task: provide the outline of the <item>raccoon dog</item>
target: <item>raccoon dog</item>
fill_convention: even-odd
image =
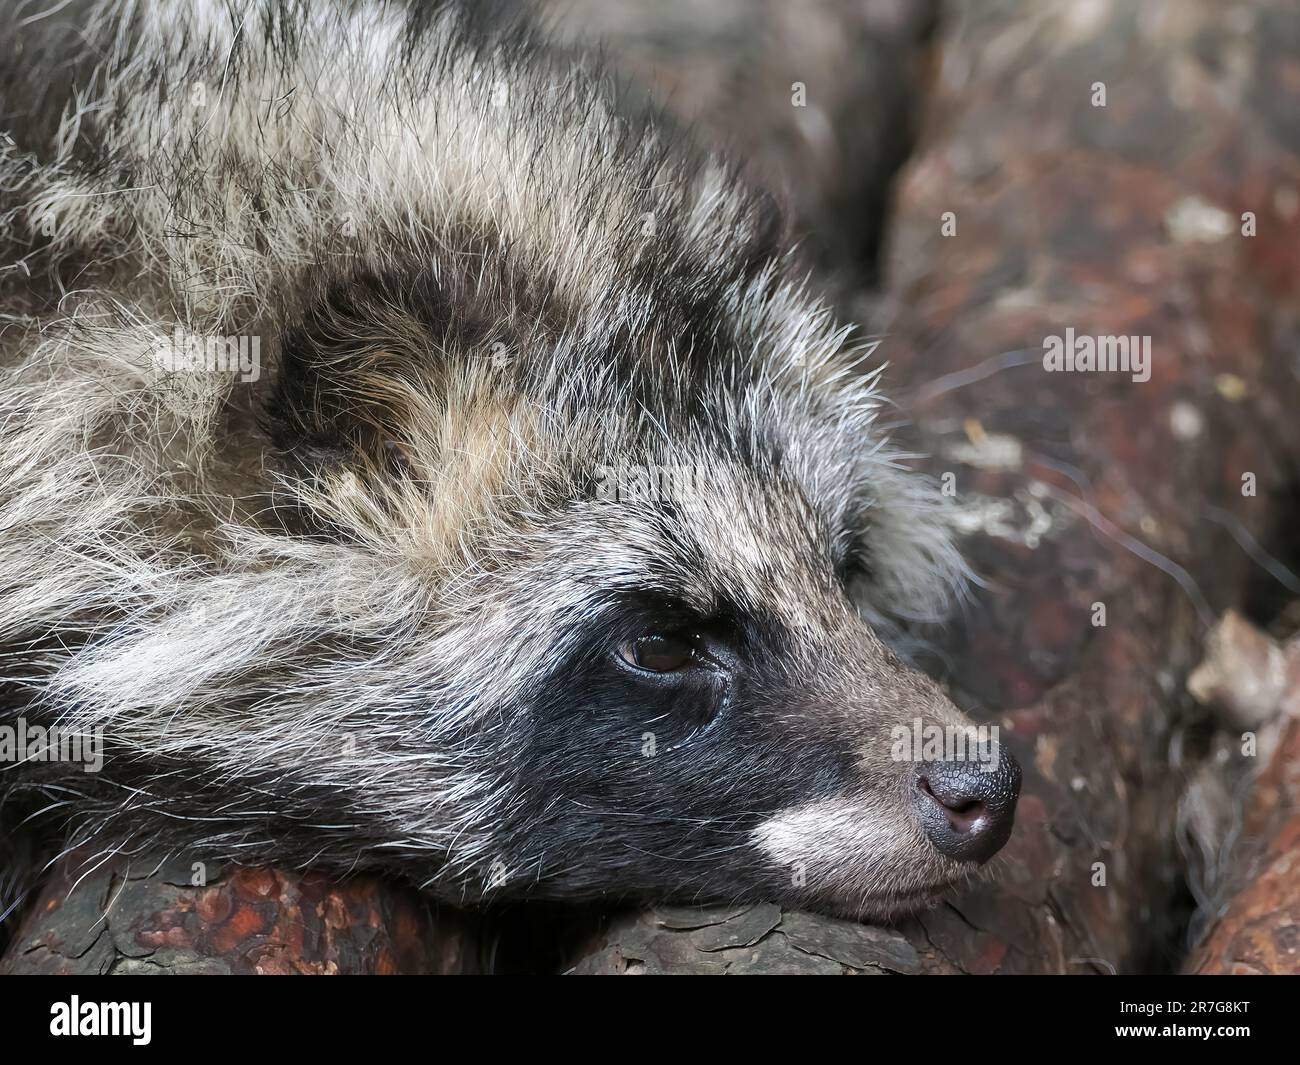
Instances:
[[[458,904],[491,897],[761,899],[880,919],[925,904],[966,878],[1007,840],[1020,781],[1013,760],[918,759],[898,732],[968,725],[934,683],[904,665],[881,640],[898,626],[943,615],[963,577],[935,486],[902,467],[873,420],[881,403],[869,354],[807,289],[769,198],[748,192],[725,164],[618,100],[597,66],[551,53],[532,29],[483,5],[105,0],[20,12],[5,40],[0,163],[0,740],[0,819],[12,889],[61,848],[388,871]]]

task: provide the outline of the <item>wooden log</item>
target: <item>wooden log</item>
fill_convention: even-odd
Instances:
[[[1193,952],[1184,969],[1196,975],[1232,975],[1239,974],[1300,975],[1300,722],[1291,721],[1258,787],[1243,836],[1231,859],[1240,886],[1216,919],[1204,941]]]
[[[238,868],[195,870],[188,866],[136,869],[119,862],[97,864],[75,855],[61,860],[0,964],[3,974],[321,974],[467,973],[479,969],[477,921],[462,914],[433,908],[411,890],[366,876],[336,882],[317,874],[273,869]]]
[[[1192,974],[1300,974],[1300,635],[1280,642],[1231,613],[1219,622],[1210,639],[1206,657],[1189,680],[1189,691],[1223,718],[1225,747],[1236,745],[1255,753],[1265,765],[1250,780],[1250,798],[1241,812],[1233,808],[1228,831],[1221,833],[1224,847],[1231,843],[1217,888],[1204,905],[1205,930],[1184,967]]]

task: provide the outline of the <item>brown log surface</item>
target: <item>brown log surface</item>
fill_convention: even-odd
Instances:
[[[1300,635],[1280,642],[1231,613],[1214,629],[1205,658],[1187,683],[1195,696],[1226,717],[1242,742],[1257,745],[1266,764],[1251,782],[1251,793],[1235,836],[1222,885],[1208,909],[1209,926],[1183,970],[1198,975],[1271,974],[1300,975]]]
[[[60,862],[0,964],[0,973],[62,975],[214,974],[218,975],[455,973],[474,972],[477,964],[475,923],[457,913],[433,910],[411,890],[364,876],[336,882],[317,874],[258,868],[211,869],[205,885],[194,886],[191,866],[130,871],[123,863],[85,864],[74,856]]]
[[[1253,783],[1252,793],[1230,861],[1231,878],[1226,897],[1206,935],[1186,963],[1185,972],[1200,975],[1274,974],[1300,975],[1300,719],[1288,713],[1280,721],[1280,735],[1261,774]],[[1300,643],[1293,639],[1287,649],[1292,662],[1300,661]],[[1297,689],[1291,686],[1283,697],[1283,706],[1295,699]]]

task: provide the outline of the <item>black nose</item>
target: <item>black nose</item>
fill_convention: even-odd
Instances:
[[[916,784],[918,809],[928,837],[940,852],[958,861],[984,863],[1006,843],[1011,833],[1021,782],[1021,769],[1010,753],[999,747],[996,765],[976,760],[959,760],[923,763],[919,768]]]

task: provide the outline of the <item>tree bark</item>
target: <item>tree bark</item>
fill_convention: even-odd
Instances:
[[[364,876],[336,882],[312,873],[234,867],[201,871],[189,867],[133,869],[121,862],[98,865],[75,855],[61,860],[0,963],[0,974],[98,975],[103,974],[339,974],[467,973],[480,969],[477,921],[461,913],[432,908],[411,890]]]
[[[1300,975],[1300,722],[1292,722],[1260,786],[1262,793],[1286,791],[1286,800],[1270,817],[1258,808],[1265,800],[1257,801],[1248,819],[1261,825],[1262,837],[1252,836],[1248,827],[1245,843],[1237,848],[1232,861],[1244,871],[1243,884],[1220,914],[1205,941],[1192,953],[1185,970],[1196,975],[1273,974]]]
[[[1280,643],[1231,614],[1213,632],[1206,659],[1193,675],[1189,687],[1195,696],[1221,714],[1229,742],[1257,748],[1264,767],[1252,784],[1249,800],[1228,837],[1233,844],[1223,864],[1226,875],[1203,909],[1207,928],[1184,968],[1193,974],[1300,974],[1300,635]]]

